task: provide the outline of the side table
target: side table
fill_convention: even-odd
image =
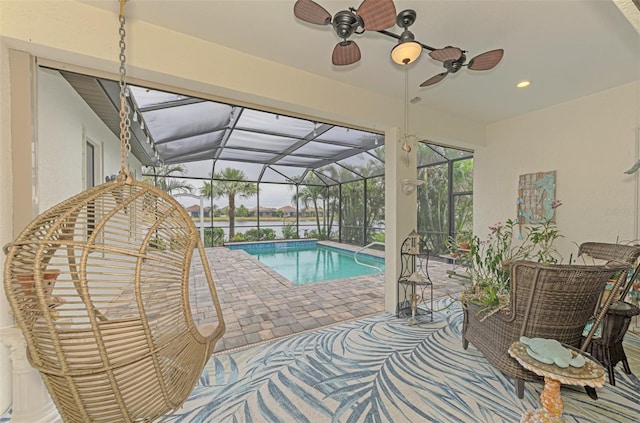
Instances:
[[[542,407],[534,411],[528,411],[522,416],[521,423],[533,423],[542,422],[557,423],[564,422],[562,416],[564,404],[560,392],[561,384],[595,387],[603,387],[605,380],[605,372],[603,367],[589,356],[574,348],[564,345],[568,349],[573,352],[573,356],[582,355],[585,359],[585,365],[578,368],[570,366],[566,368],[559,367],[554,364],[545,364],[531,357],[527,352],[527,345],[517,341],[510,346],[508,351],[511,357],[517,360],[524,368],[544,377],[544,387],[540,398]]]
[[[640,315],[640,308],[632,304],[620,301],[613,303],[605,315],[602,320],[602,332],[600,337],[593,337],[586,350],[589,353],[606,367],[609,377],[609,383],[615,387],[615,378],[614,367],[621,361],[625,374],[631,374],[631,370],[623,346],[623,340],[633,316]]]

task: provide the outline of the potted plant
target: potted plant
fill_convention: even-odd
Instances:
[[[470,245],[473,238],[472,232],[468,231],[458,232],[455,237],[448,237],[445,242],[445,247],[451,257],[457,258],[462,254],[468,253],[470,249]]]
[[[59,269],[47,269],[42,272],[42,279],[44,295],[48,306],[54,319],[58,319],[58,313],[56,308],[65,303],[64,299],[62,297],[51,295],[57,279],[60,274]],[[35,287],[35,274],[30,272],[28,273],[17,273],[16,276],[23,290],[22,292],[26,302],[32,307],[35,308],[37,303],[37,295]]]
[[[470,284],[463,294],[461,300],[482,306],[484,310],[494,312],[499,310],[508,304],[510,284],[510,263],[519,260],[530,260],[545,263],[557,263],[561,261],[561,257],[554,245],[555,240],[562,236],[554,223],[547,221],[539,225],[527,226],[521,240],[514,238],[514,230],[518,224],[517,220],[508,219],[504,223],[500,222],[490,227],[490,231],[485,241],[476,236],[472,236],[468,255],[470,263],[468,269]]]
[[[16,276],[20,283],[23,289],[23,295],[26,297],[31,297],[34,287],[34,280],[35,276],[34,273],[17,273]],[[60,271],[56,269],[46,270],[42,272],[42,278],[44,282],[44,291],[46,295],[50,294],[60,273]]]
[[[470,250],[470,246],[473,236],[473,235],[471,231],[460,231],[456,236],[456,242],[459,250],[465,251]]]

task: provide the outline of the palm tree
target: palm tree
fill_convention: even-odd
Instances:
[[[304,180],[304,182],[311,185],[305,185],[299,186],[298,192],[292,196],[292,202],[301,202],[306,209],[311,205],[313,205],[315,213],[317,229],[317,236],[322,239],[329,239],[331,234],[331,228],[337,206],[337,194],[330,187],[325,185],[323,181],[311,171]],[[331,175],[336,173],[335,169],[329,169]],[[322,224],[320,220],[320,212],[323,215]]]
[[[319,210],[318,206],[321,202],[325,195],[326,187],[317,185],[306,185],[300,187],[297,194],[292,195],[292,200],[294,203],[298,201],[302,202],[307,209],[312,204],[315,212],[318,236],[321,237],[323,233],[321,229]]]
[[[158,188],[172,195],[177,194],[192,194],[195,189],[189,182],[172,177],[172,175],[177,173],[181,175],[186,175],[187,171],[183,164],[175,164],[173,165],[164,165],[153,168],[154,172],[154,176],[144,176],[143,181],[156,186]]]
[[[244,172],[238,169],[230,168],[227,168],[214,174],[211,182],[205,182],[200,191],[202,195],[210,199],[221,197],[225,197],[228,199],[229,213],[229,240],[235,236],[235,202],[236,196],[246,199],[256,195],[257,191],[257,184],[250,182],[246,182],[246,176]]]

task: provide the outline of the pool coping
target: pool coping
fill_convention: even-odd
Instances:
[[[224,243],[223,246],[231,250],[247,250],[244,247],[256,245],[255,249],[270,248],[287,248],[295,246],[310,244],[319,245],[338,250],[352,252],[363,251],[358,254],[376,259],[385,259],[384,251],[382,251],[370,248],[363,248],[359,246],[353,246],[349,244],[342,244],[334,241],[320,240],[313,238],[306,238],[304,239],[281,239],[258,241],[244,241],[240,242]]]
[[[315,238],[307,238],[301,239],[298,238],[294,239],[278,239],[258,241],[249,241],[233,242],[223,243],[223,246],[232,250],[237,249],[242,249],[242,246],[253,245],[257,245],[262,246],[272,244],[276,245],[289,244],[316,244],[319,240]],[[269,248],[267,247],[256,247],[259,248]]]

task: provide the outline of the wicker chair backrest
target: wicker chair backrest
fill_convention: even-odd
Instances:
[[[621,262],[626,263],[626,269],[620,272],[616,281],[611,290],[611,293],[603,304],[599,301],[596,305],[594,324],[589,332],[585,337],[582,346],[582,350],[586,349],[600,324],[613,302],[619,299],[624,300],[638,274],[640,267],[636,266],[631,277],[628,277],[628,271],[635,266],[637,261],[640,256],[640,246],[597,242],[585,242],[580,245],[578,255],[581,256],[587,255],[593,259],[604,260],[611,262]]]
[[[579,245],[578,256],[586,255],[595,259],[611,261],[618,261],[627,263],[630,265],[634,264],[640,255],[640,246],[608,243],[596,242],[585,242]]]
[[[621,270],[626,269],[626,265],[575,265],[543,264],[525,261],[513,262],[511,269],[511,291],[514,319],[520,323],[520,335],[559,339],[571,345],[578,345],[585,324],[592,315],[599,298],[612,274]]]

